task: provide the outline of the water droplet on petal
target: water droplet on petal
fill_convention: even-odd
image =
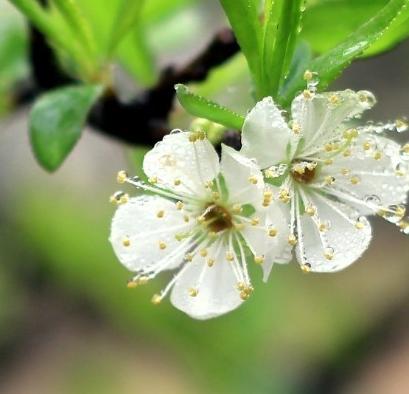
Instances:
[[[375,205],[379,205],[381,204],[381,200],[379,196],[373,194],[371,195],[367,195],[364,197],[364,201],[368,204]]]

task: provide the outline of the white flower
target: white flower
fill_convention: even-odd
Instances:
[[[171,303],[194,318],[206,319],[231,311],[247,299],[253,290],[247,267],[249,262],[261,263],[266,277],[270,270],[273,262],[286,262],[292,257],[286,241],[288,237],[288,225],[281,207],[277,204],[271,204],[270,192],[265,192],[262,173],[254,162],[231,148],[223,145],[221,163],[215,150],[203,133],[182,132],[176,131],[167,136],[145,155],[143,168],[150,181],[146,184],[137,178],[129,178],[123,171],[118,174],[118,182],[127,182],[142,190],[154,193],[128,199],[122,191],[113,196],[113,200],[121,204],[113,217],[110,240],[116,254],[123,265],[135,273],[131,286],[144,283],[162,271],[177,268],[178,272],[161,293],[154,296],[153,302],[158,303],[171,291]]]
[[[328,272],[340,270],[357,260],[367,248],[371,238],[371,227],[365,215],[377,214],[400,227],[402,232],[409,234],[409,222],[404,218],[406,198],[409,187],[408,169],[409,145],[401,146],[383,135],[386,131],[403,131],[407,129],[407,122],[400,120],[393,124],[370,124],[360,127],[353,127],[349,121],[354,118],[359,118],[362,112],[374,105],[376,98],[368,91],[354,92],[350,90],[317,94],[308,90],[294,99],[291,109],[292,120],[286,122],[284,115],[270,97],[264,98],[249,113],[244,123],[242,135],[242,153],[251,158],[256,158],[268,182],[281,186],[276,197],[287,205],[290,227],[289,243],[296,246],[296,257],[305,271]]]

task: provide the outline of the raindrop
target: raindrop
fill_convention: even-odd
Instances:
[[[379,205],[381,204],[381,200],[379,196],[373,194],[371,195],[366,195],[364,198],[365,203],[373,205]]]

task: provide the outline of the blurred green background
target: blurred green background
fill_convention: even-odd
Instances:
[[[0,110],[3,114],[0,129],[0,394],[177,393],[331,393],[388,394],[409,392],[409,242],[395,228],[373,219],[375,236],[371,247],[359,261],[344,272],[332,275],[304,274],[293,264],[275,267],[268,284],[261,283],[261,272],[253,271],[256,292],[242,307],[230,314],[211,321],[194,321],[170,306],[168,301],[157,307],[150,303],[150,297],[166,283],[166,276],[146,286],[132,290],[125,288],[129,273],[117,262],[107,240],[113,208],[108,202],[109,195],[116,190],[115,175],[120,168],[136,173],[145,147],[132,148],[87,129],[80,143],[59,171],[52,175],[45,173],[33,159],[28,142],[27,125],[28,108],[11,109],[10,85],[27,77],[29,70],[26,57],[27,39],[24,22],[5,2],[0,1],[0,52],[8,55],[0,57]],[[378,104],[370,115],[373,120],[388,120],[409,113],[409,44],[405,43],[383,56],[355,63],[336,84],[336,88],[369,89],[378,96]],[[150,44],[161,52],[158,63],[183,62],[197,52],[224,22],[221,12],[214,2],[179,1],[183,5],[169,15],[155,15],[162,21],[150,31]],[[236,59],[208,82],[198,87],[204,93],[243,110],[249,102],[237,102],[237,97],[247,97],[248,79],[243,73],[243,61]],[[188,118],[178,108],[173,115],[173,123],[180,125],[187,124]]]

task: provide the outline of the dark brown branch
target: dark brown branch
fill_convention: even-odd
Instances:
[[[223,63],[240,50],[231,30],[224,29],[216,35],[203,52],[185,66],[181,68],[169,67],[162,71],[158,83],[152,88],[147,90],[128,103],[120,101],[116,95],[112,93],[101,98],[89,115],[89,124],[97,130],[131,144],[145,144],[152,145],[169,132],[168,118],[173,105],[175,94],[174,85],[178,83],[185,83],[204,80],[212,69]],[[35,86],[30,93],[23,89],[17,101],[23,102],[33,98],[39,93],[75,82],[61,70],[54,54],[43,35],[34,28],[31,28],[31,39],[30,58]]]

